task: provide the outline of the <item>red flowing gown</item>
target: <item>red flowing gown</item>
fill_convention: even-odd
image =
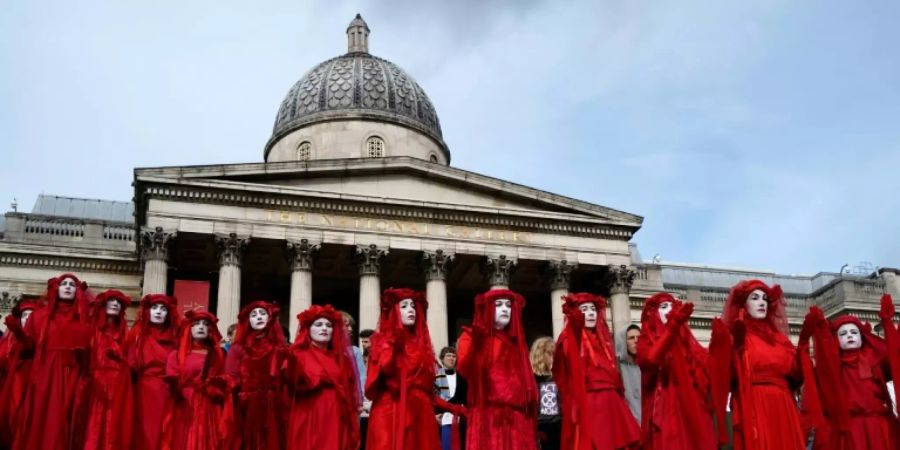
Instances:
[[[530,365],[526,365],[517,345],[506,333],[498,332],[482,338],[474,338],[471,330],[465,330],[459,340],[459,370],[469,384],[469,411],[466,438],[466,450],[537,450],[536,425],[537,398],[529,398],[528,392],[535,392],[537,388],[529,388],[526,383],[535,384],[535,379]],[[476,353],[490,352],[492,364],[488,367],[477,367]],[[476,373],[487,373],[487,378],[482,380]],[[476,392],[483,392],[484,398],[477,398]]]
[[[846,445],[839,450],[894,450],[900,447],[896,420],[892,414],[891,400],[887,390],[885,373],[890,370],[886,367],[878,365],[860,371],[861,360],[859,351],[851,351],[843,350],[841,354],[841,380],[844,398],[846,399],[850,415],[849,431]]]
[[[80,446],[79,435],[82,430],[76,424],[77,412],[81,410],[84,395],[88,365],[91,331],[89,326],[78,318],[74,304],[59,301],[55,307],[55,315],[50,316],[51,308],[45,308],[34,312],[26,323],[25,332],[29,339],[36,343],[36,358],[32,367],[32,375],[26,391],[24,421],[21,425],[23,433],[18,433],[14,445],[15,450],[70,450]],[[45,341],[41,342],[40,335],[46,329]]]
[[[369,364],[366,382],[366,397],[372,401],[366,445],[366,450],[440,450],[440,442],[434,407],[436,400],[434,385],[436,365],[432,355],[430,359],[421,355],[421,348],[411,343],[401,350],[395,349],[393,345],[385,342],[382,346],[370,348]]]
[[[267,339],[257,339],[251,337],[247,348],[237,344],[233,345],[227,355],[225,367],[225,372],[232,381],[237,392],[235,415],[236,425],[234,429],[235,435],[231,444],[234,449],[257,450],[280,450],[283,433],[283,403],[280,397],[278,372],[281,362],[279,355],[280,348],[272,345]]]
[[[175,350],[175,342],[172,331],[165,331],[153,326],[149,326],[146,335],[128,351],[128,360],[132,370],[136,376],[133,389],[134,424],[132,436],[133,447],[137,450],[158,450],[162,433],[162,423],[166,405],[170,398],[170,388],[165,379],[166,366],[169,355]]]
[[[778,335],[779,340],[772,343],[758,336],[753,328],[748,327],[743,358],[736,358],[735,363],[738,367],[738,372],[748,378],[738,380],[738,390],[733,397],[733,418],[736,450],[802,450],[806,448],[802,425],[798,407],[793,395],[792,387],[802,378],[796,356],[796,349],[783,337]]]
[[[563,406],[563,435],[561,448],[576,450],[608,450],[637,448],[640,441],[640,429],[626,402],[621,378],[610,346],[603,346],[595,331],[584,330],[581,346],[570,332],[562,334],[556,350],[563,353],[555,357],[554,373],[561,391],[560,396]],[[579,408],[575,403],[580,389],[584,389],[585,404]],[[578,360],[582,362],[578,368],[568,362]]]
[[[206,379],[201,379],[207,355],[205,351],[195,350],[187,354],[183,364],[178,363],[178,351],[173,351],[169,356],[166,368],[166,377],[176,391],[175,397],[167,409],[163,424],[162,450],[219,450],[227,447],[225,438],[230,431],[231,424],[226,415],[230,413],[227,402],[230,395],[223,373],[208,373]]]
[[[87,423],[84,450],[116,450],[130,448],[130,441],[132,422],[131,398],[132,394],[131,375],[126,359],[123,347],[122,337],[116,328],[103,326],[96,331],[92,344],[92,356],[87,395]]]
[[[21,423],[24,418],[21,412],[24,405],[24,394],[30,374],[33,358],[33,349],[26,349],[19,337],[11,329],[0,342],[0,348],[2,352],[4,376],[0,393],[0,448],[10,448],[15,438],[15,431],[21,429]],[[22,332],[20,327],[18,333]]]
[[[357,410],[352,406],[355,402],[354,393],[357,387],[352,373],[342,373],[341,366],[337,358],[344,357],[331,351],[312,346],[305,348],[292,348],[290,359],[285,363],[285,375],[290,393],[290,407],[288,415],[287,450],[356,450],[359,446]]]

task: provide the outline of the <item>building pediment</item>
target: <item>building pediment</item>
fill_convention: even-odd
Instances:
[[[642,217],[475,173],[405,157],[389,158],[241,164],[135,169],[136,200],[159,191],[144,192],[144,188],[151,186],[167,186],[219,194],[240,193],[244,196],[298,198],[326,200],[336,204],[379,205],[401,209],[449,211],[479,215],[504,216],[582,225],[611,227],[621,231],[620,237],[630,237],[641,225]]]

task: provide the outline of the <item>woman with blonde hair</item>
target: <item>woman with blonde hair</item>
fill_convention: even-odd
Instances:
[[[561,419],[559,403],[558,389],[552,374],[555,343],[551,337],[540,337],[533,342],[530,350],[529,357],[538,388],[538,438],[541,450],[556,450],[560,448],[561,434]]]

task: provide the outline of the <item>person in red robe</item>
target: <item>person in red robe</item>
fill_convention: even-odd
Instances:
[[[722,317],[714,320],[710,345],[712,394],[718,425],[720,443],[727,443],[728,435],[725,423],[727,398],[730,391],[734,445],[735,450],[804,450],[806,446],[801,417],[793,394],[803,382],[800,360],[800,354],[789,340],[785,303],[781,288],[777,285],[771,287],[759,280],[745,280],[733,287],[726,301]]]
[[[323,306],[315,305],[298,315],[299,325],[297,336],[283,367],[284,376],[290,397],[287,432],[287,450],[357,450],[360,444],[358,411],[361,404],[358,383],[350,340],[344,328],[342,315],[330,305]]]
[[[91,297],[87,290],[87,284],[80,281],[75,275],[67,273],[49,280],[45,296],[49,306],[34,312],[27,322],[24,331],[26,336],[25,347],[33,347],[35,354],[29,382],[27,387],[21,427],[17,432],[14,450],[71,450],[81,446],[82,416],[75,414],[82,408],[88,370],[91,335],[88,310]]]
[[[132,395],[131,374],[124,349],[127,327],[125,311],[132,301],[128,296],[117,290],[109,290],[99,294],[91,305],[91,317],[94,329],[87,391],[86,409],[87,425],[85,432],[84,450],[114,450],[130,448],[130,441],[132,422]]]
[[[468,417],[466,443],[466,450],[535,450],[537,446],[536,426],[537,416],[537,387],[531,366],[522,323],[522,312],[526,301],[520,294],[504,289],[495,289],[476,296],[472,327],[464,329],[458,344],[459,359],[458,371],[468,382]]]
[[[563,312],[567,320],[558,340],[554,354],[553,373],[559,387],[563,410],[562,448],[576,450],[611,450],[640,448],[640,428],[629,408],[624,395],[624,388],[617,366],[613,340],[605,320],[606,300],[601,296],[588,293],[573,293],[564,297]]]
[[[180,322],[180,317],[177,306],[177,299],[163,294],[148,294],[141,299],[138,316],[127,340],[128,363],[133,374],[133,416],[132,445],[135,450],[159,450],[160,438],[162,434],[162,422],[167,403],[171,398],[169,386],[165,380],[166,364],[170,353],[175,350]]]
[[[30,374],[34,354],[33,348],[27,349],[23,342],[27,341],[24,328],[32,313],[44,306],[43,302],[32,300],[21,300],[12,310],[5,320],[8,331],[0,341],[0,370],[2,370],[2,388],[0,388],[0,448],[5,449],[11,448],[15,435],[15,431],[21,430],[22,410],[25,390]]]
[[[897,419],[892,412],[892,403],[886,383],[892,379],[891,360],[885,340],[873,334],[870,326],[863,324],[856,316],[843,316],[828,322],[822,310],[813,306],[807,316],[806,321],[813,332],[817,377],[821,386],[828,386],[830,389],[820,389],[821,405],[829,426],[824,429],[830,432],[823,442],[828,442],[827,447],[834,450],[891,450],[900,448]],[[894,313],[892,300],[887,295],[882,302],[882,320],[886,335],[896,334],[892,321]]]
[[[161,450],[217,450],[228,447],[227,438],[232,428],[231,390],[224,370],[225,354],[220,345],[221,336],[216,325],[218,319],[207,311],[191,310],[185,314],[176,350],[169,354],[166,369],[166,379],[174,390],[173,398],[167,407],[163,423]]]
[[[695,338],[687,324],[693,310],[693,304],[680,302],[669,293],[658,293],[645,300],[641,318],[642,328],[638,344],[637,359],[642,374],[642,441],[644,450],[715,450],[717,446],[712,415],[712,406],[709,400],[708,352]]]
[[[275,304],[263,301],[254,301],[241,310],[233,343],[226,357],[225,370],[236,393],[235,425],[231,444],[234,449],[251,450],[280,450],[283,434],[283,414],[280,393],[279,372],[286,347],[285,339],[278,319],[279,307]]]
[[[366,446],[366,450],[437,450],[441,447],[434,407],[457,414],[464,414],[463,408],[457,405],[451,405],[438,397],[434,389],[434,382],[437,364],[426,320],[427,302],[423,293],[405,289],[386,289],[381,298],[381,313],[376,332],[372,337],[369,356],[365,392],[365,397],[372,400]]]

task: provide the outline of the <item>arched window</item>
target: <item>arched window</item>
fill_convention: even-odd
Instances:
[[[301,161],[305,161],[311,159],[311,143],[308,141],[304,141],[300,143],[297,149],[297,159]]]
[[[438,159],[436,155],[432,154],[430,156],[430,162],[433,163],[438,163]]]
[[[384,142],[380,137],[374,136],[367,139],[367,156],[371,158],[379,158],[384,157],[385,153]]]

